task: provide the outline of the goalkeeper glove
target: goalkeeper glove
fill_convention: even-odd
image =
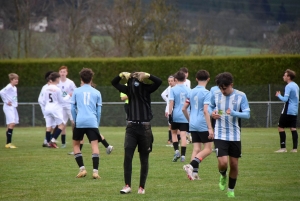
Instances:
[[[140,82],[143,82],[143,80],[150,77],[150,74],[145,72],[135,72],[133,75],[133,77],[137,78]]]
[[[131,74],[127,72],[121,72],[119,75],[119,77],[123,78],[121,79],[126,78],[128,80],[129,79]]]
[[[173,119],[171,114],[170,113],[168,120],[169,124],[172,124],[173,123]]]

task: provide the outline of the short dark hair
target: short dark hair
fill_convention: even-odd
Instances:
[[[286,75],[289,76],[292,81],[296,76],[296,72],[292,70],[288,69],[284,72],[288,74]]]
[[[221,88],[227,87],[231,84],[233,83],[233,78],[232,74],[228,72],[223,72],[225,73],[219,73],[221,74],[217,75],[216,80],[217,87],[218,86]]]
[[[181,71],[185,72],[183,73],[188,73],[188,68],[184,67],[182,67],[178,70]]]
[[[208,71],[204,70],[200,70],[196,73],[196,77],[198,81],[206,81],[209,77],[210,79],[210,75]]]
[[[59,74],[58,72],[52,72],[48,77],[48,82],[49,80],[54,81],[61,76]]]
[[[49,71],[45,73],[44,77],[47,82],[48,80],[48,78],[50,74],[54,72],[55,71]]]
[[[94,73],[92,70],[93,69],[87,68],[83,68],[79,73],[81,80],[86,84],[90,83],[92,80]]]
[[[178,71],[174,76],[179,82],[183,82],[185,79],[185,73],[182,71]]]

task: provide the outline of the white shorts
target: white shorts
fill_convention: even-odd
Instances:
[[[3,110],[5,114],[6,119],[6,123],[7,125],[12,123],[17,124],[19,124],[19,116],[17,110],[17,108],[12,106],[10,106],[4,103],[3,108]]]
[[[54,128],[56,125],[65,124],[65,122],[60,118],[55,117],[51,115],[47,115],[46,117],[45,115],[46,126],[47,128],[50,127]]]
[[[70,121],[73,121],[73,118],[71,114],[71,109],[65,109],[64,107],[63,112],[63,119],[66,124],[70,118]]]

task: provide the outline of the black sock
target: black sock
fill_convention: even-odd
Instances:
[[[286,148],[286,135],[285,131],[281,131],[283,132],[279,132],[280,138],[280,144],[281,148]]]
[[[297,149],[298,143],[298,134],[296,130],[294,131],[292,131],[293,146],[293,149]]]
[[[219,171],[222,176],[226,176],[227,169],[223,170],[219,170]]]
[[[66,135],[65,134],[61,134],[61,140],[62,144],[65,144],[66,142]]]
[[[109,146],[108,141],[107,143],[106,139],[103,139],[101,142],[105,147],[106,148]]]
[[[74,155],[76,161],[79,167],[79,168],[83,166],[84,166],[83,160],[82,153],[78,153]]]
[[[47,131],[46,132],[46,139],[48,143],[51,141],[51,132]]]
[[[175,151],[179,149],[178,146],[178,142],[173,142],[173,147]]]
[[[93,169],[98,170],[99,164],[99,154],[92,154],[93,168]]]
[[[230,189],[234,189],[236,182],[237,179],[232,179],[234,178],[229,177],[229,181],[228,188]]]
[[[82,150],[83,144],[80,144],[80,150]]]
[[[184,156],[185,156],[186,152],[186,147],[182,146],[181,147],[181,155]]]
[[[201,161],[202,160],[196,157],[190,162],[190,164],[191,166],[192,164],[193,168],[199,168],[199,165]]]
[[[181,139],[181,138],[180,134],[177,134],[178,143],[180,141]]]
[[[168,141],[172,142],[172,134],[170,129],[168,132]]]
[[[58,128],[57,128],[54,134],[53,133],[53,138],[57,139],[59,136],[62,130]]]
[[[12,139],[13,129],[8,129],[6,133],[7,139],[7,144],[11,143],[12,141]]]

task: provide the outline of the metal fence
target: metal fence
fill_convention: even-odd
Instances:
[[[251,116],[249,120],[242,120],[242,127],[276,127],[283,107],[283,103],[279,101],[254,101],[249,103],[251,111]],[[123,102],[103,102],[101,120],[101,126],[126,126],[124,104]],[[45,126],[45,122],[39,104],[36,102],[26,102],[28,103],[21,102],[18,107],[18,111],[20,119],[19,126]],[[164,114],[166,103],[164,102],[152,102],[152,109],[154,116],[151,122],[153,126],[167,126],[167,119]],[[0,126],[5,126],[5,117],[3,112],[0,112]],[[297,126],[300,126],[299,120]],[[0,105],[4,105],[1,102]]]

